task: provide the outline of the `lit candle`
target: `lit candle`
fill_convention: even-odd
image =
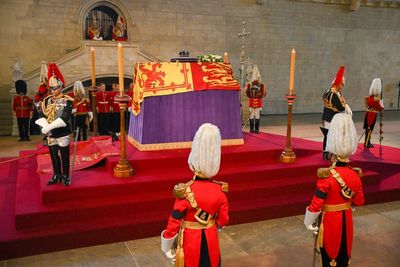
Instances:
[[[290,81],[289,90],[289,94],[292,94],[294,89],[294,79],[295,65],[295,61],[296,53],[294,49],[293,49],[291,54],[291,58],[290,73]]]
[[[90,52],[91,56],[91,76],[92,86],[95,86],[96,85],[95,74],[95,59],[94,48],[92,47]]]
[[[120,95],[122,96],[124,92],[124,84],[123,67],[123,48],[120,42],[118,45],[118,59],[119,77],[119,85]]]
[[[225,63],[229,63],[229,59],[228,54],[227,52],[224,53],[223,62]]]

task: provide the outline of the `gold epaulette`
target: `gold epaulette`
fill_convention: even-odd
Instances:
[[[186,183],[179,183],[175,185],[173,190],[173,194],[175,198],[185,198],[186,188],[192,184],[193,182],[193,180],[190,181]]]
[[[220,185],[221,186],[221,190],[225,193],[228,193],[229,191],[229,184],[225,182],[213,180],[211,181],[213,182]]]
[[[362,169],[358,167],[349,167],[352,169],[357,172],[358,176],[361,178],[364,176],[363,173]]]
[[[326,178],[330,177],[331,171],[330,173],[331,167],[328,168],[318,168],[317,173],[317,177],[320,178]]]

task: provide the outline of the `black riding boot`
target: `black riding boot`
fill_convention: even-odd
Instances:
[[[365,132],[365,138],[364,147],[367,148],[372,148],[374,147],[370,140],[371,140],[372,129],[366,129]]]
[[[61,182],[62,178],[61,169],[61,164],[59,154],[58,156],[59,146],[57,145],[52,145],[54,146],[49,146],[49,151],[53,168],[53,177],[49,180],[47,184],[50,185],[55,184],[59,182]]]
[[[250,125],[250,133],[254,133],[254,119],[249,119]]]
[[[255,119],[255,133],[259,134],[259,125],[260,119]]]
[[[321,127],[320,128],[321,132],[322,132],[324,137],[323,140],[323,156],[322,156],[324,160],[330,160],[330,157],[329,152],[326,151],[327,136],[329,129],[328,129]]]
[[[65,186],[69,186],[71,181],[70,180],[70,172],[69,174],[70,166],[70,148],[68,144],[66,147],[60,147],[60,152],[61,156],[63,173],[62,177],[62,181]]]

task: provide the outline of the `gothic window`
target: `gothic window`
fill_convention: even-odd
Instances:
[[[110,7],[102,5],[94,8],[90,11],[88,13],[85,20],[85,39],[92,40],[104,40],[123,41],[127,41],[127,35],[126,22],[125,18]]]

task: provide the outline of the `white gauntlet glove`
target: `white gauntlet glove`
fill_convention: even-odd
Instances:
[[[382,98],[379,102],[382,108],[384,108],[384,103]]]
[[[352,111],[349,105],[347,103],[345,106],[345,112],[351,116],[352,116]]]
[[[52,130],[56,128],[65,127],[66,125],[66,124],[61,118],[57,118],[57,119],[48,125],[42,128],[42,133],[45,134],[46,134]]]
[[[89,111],[91,112],[88,112],[89,119],[90,123],[93,119],[93,112]]]
[[[313,212],[309,211],[308,207],[307,206],[304,221],[305,227],[306,225],[307,230],[312,231],[315,233],[313,234],[317,234],[318,228],[318,226],[313,226],[313,224],[320,214],[321,212],[322,211],[318,212]]]
[[[163,236],[165,231],[164,229],[161,234],[161,249],[166,256],[167,258],[171,260],[175,258],[175,254],[172,250],[174,243],[178,236],[178,234],[177,234],[173,237],[168,239]]]
[[[41,119],[37,119],[35,122],[35,124],[36,124],[43,128],[43,127],[47,127],[49,124],[45,118],[39,118]]]

